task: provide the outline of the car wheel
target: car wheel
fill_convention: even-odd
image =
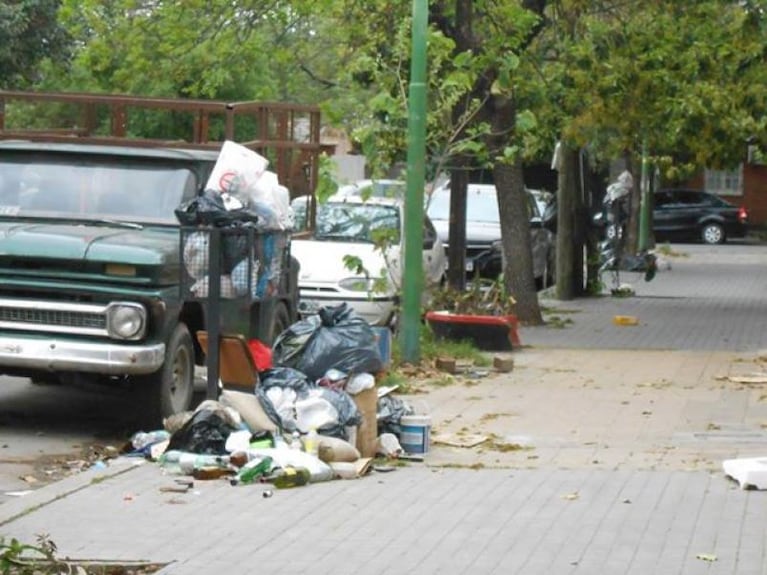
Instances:
[[[723,227],[717,223],[706,223],[701,231],[701,237],[703,242],[707,244],[720,244],[725,242],[725,233]]]
[[[164,363],[158,371],[150,375],[139,378],[139,399],[141,403],[142,419],[149,423],[159,425],[165,417],[188,410],[191,406],[194,391],[195,357],[192,338],[185,323],[178,323],[167,343]]]

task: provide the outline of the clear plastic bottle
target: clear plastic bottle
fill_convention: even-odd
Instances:
[[[170,433],[165,430],[157,430],[155,431],[147,432],[139,431],[134,434],[131,439],[131,444],[135,450],[140,451],[148,446],[168,440],[170,437]]]
[[[226,468],[230,466],[230,457],[227,455],[221,455],[201,454],[186,452],[178,450],[171,450],[164,453],[160,456],[159,461],[160,465],[167,470],[178,473],[190,475],[194,473],[194,470],[206,467],[213,467]]]
[[[315,428],[311,428],[303,439],[303,447],[305,452],[317,457],[319,452],[319,439],[318,434]]]
[[[292,435],[291,443],[290,444],[290,448],[294,450],[302,450],[303,448],[301,437],[300,433],[298,431],[294,431]]]
[[[273,441],[275,449],[283,449],[288,447],[286,442],[280,431],[275,431],[273,434]]]

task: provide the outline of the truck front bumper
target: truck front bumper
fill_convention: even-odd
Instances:
[[[0,372],[3,366],[34,370],[85,372],[112,375],[135,375],[155,372],[162,366],[165,354],[165,344],[143,345],[127,345],[108,342],[98,343],[46,338],[46,339],[0,336]]]

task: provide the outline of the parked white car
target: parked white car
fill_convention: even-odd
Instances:
[[[302,315],[315,314],[320,307],[337,305],[345,301],[371,325],[389,326],[396,317],[398,296],[402,285],[404,245],[404,205],[402,199],[373,197],[366,200],[356,195],[341,196],[335,195],[326,202],[317,206],[316,228],[310,238],[295,237],[291,244],[291,254],[300,262],[299,283],[300,294],[299,311]],[[446,259],[442,244],[431,221],[425,216],[423,224],[423,239],[424,300],[428,301],[428,293],[431,288],[439,286],[445,277]],[[309,197],[303,196],[293,200],[292,205],[300,222]],[[349,257],[358,258],[360,269],[350,269],[345,262]],[[386,236],[386,241],[380,242],[382,236]]]

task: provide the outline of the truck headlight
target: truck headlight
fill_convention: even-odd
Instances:
[[[142,305],[133,303],[119,302],[110,304],[107,310],[107,329],[110,336],[117,339],[135,340],[140,338],[145,334],[146,328],[146,310]]]

